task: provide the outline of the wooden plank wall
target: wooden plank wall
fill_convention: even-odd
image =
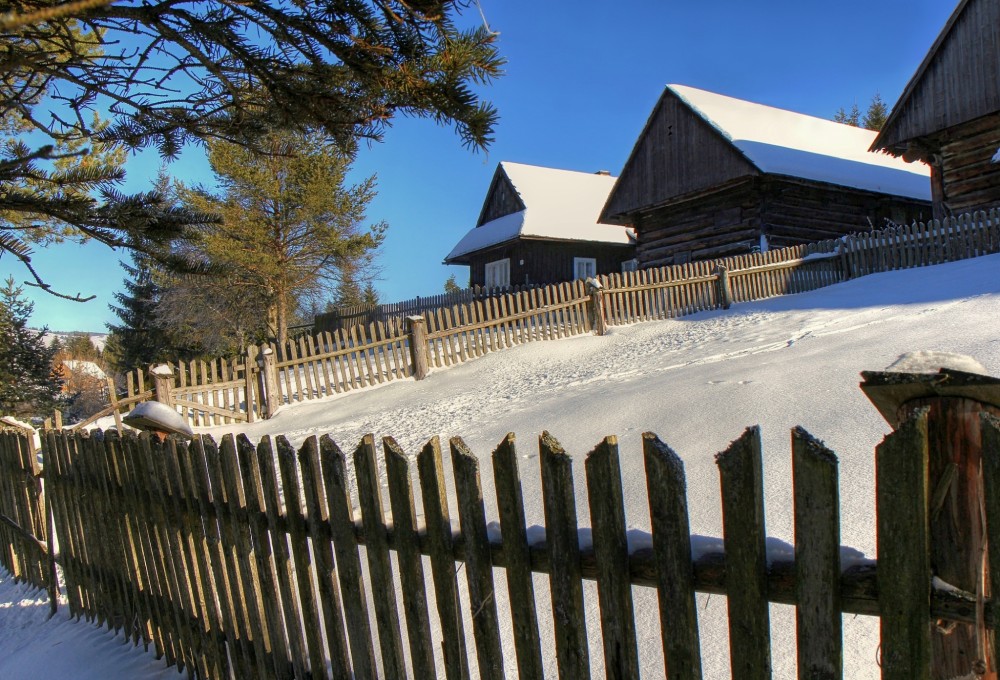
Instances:
[[[604,287],[604,312],[610,326],[654,319],[671,318],[718,307],[716,266],[727,268],[733,302],[744,302],[812,290],[864,275],[943,263],[1000,252],[1000,210],[990,210],[941,221],[935,220],[759,253],[751,253],[710,261],[645,270],[635,273],[598,277]]]
[[[605,438],[584,458],[570,456],[548,432],[538,439],[544,508],[525,508],[514,435],[507,435],[492,455],[496,500],[491,504],[479,467],[489,456],[472,452],[459,436],[450,441],[452,469],[446,471],[436,437],[411,457],[391,438],[364,437],[349,457],[329,437],[306,439],[296,451],[282,435],[253,443],[244,437],[160,443],[144,434],[46,432],[44,453],[70,611],[152,649],[180,669],[202,678],[367,677],[470,677],[541,677],[541,649],[550,649],[561,677],[646,677],[663,669],[641,667],[636,640],[637,621],[657,621],[633,601],[634,586],[656,588],[666,678],[701,678],[696,591],[729,596],[732,677],[766,678],[770,672],[768,602],[798,605],[797,641],[800,677],[842,677],[841,613],[889,614],[882,628],[883,677],[915,677],[928,660],[895,653],[933,619],[977,621],[976,603],[948,586],[931,589],[930,578],[898,579],[871,560],[841,569],[836,456],[799,427],[792,434],[795,552],[766,559],[760,432],[751,427],[717,458],[721,483],[724,535],[715,551],[692,556],[683,461],[651,432],[642,437],[650,520],[627,518],[616,437]],[[879,474],[893,483],[879,486],[879,558],[903,568],[920,559],[902,526],[918,526],[926,505],[894,501],[922,484],[919,474],[882,463],[889,446],[894,460],[908,461],[927,448],[926,429],[904,426],[879,448]],[[549,587],[553,627],[539,627],[535,588]],[[598,618],[585,619],[586,581],[596,582]],[[545,512],[545,532],[526,532],[524,518]],[[502,648],[501,621],[512,621],[514,649]],[[577,508],[589,503],[592,530],[577,527]],[[983,423],[985,440],[1000,441],[1000,422]],[[598,627],[604,652],[588,647],[588,627]],[[500,532],[490,531],[485,507],[498,507]],[[649,525],[650,531],[626,541],[627,525]],[[986,625],[996,626],[995,606],[986,602]],[[448,518],[449,496],[457,498],[458,518]],[[989,522],[990,544],[1000,540],[1000,529]],[[493,580],[497,568],[506,569],[505,587]],[[996,493],[991,467],[987,494]],[[930,593],[914,599],[906,589]],[[585,486],[573,482],[585,471]]]

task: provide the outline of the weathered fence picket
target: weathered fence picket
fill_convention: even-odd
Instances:
[[[598,570],[597,579],[604,647],[604,657],[607,679],[614,680],[640,677],[631,585],[629,577],[629,556],[626,529],[625,507],[618,456],[618,446],[616,437],[608,437],[587,456],[585,464],[595,556]]]
[[[506,562],[507,581],[519,678],[539,679],[543,678],[542,660],[531,563],[531,553],[526,529],[520,476],[518,471],[515,438],[510,432],[495,450],[492,457],[497,501]]]
[[[876,450],[877,520],[877,536],[879,560],[879,587],[881,636],[882,640],[880,661],[884,680],[921,680],[930,678],[931,642],[930,623],[926,614],[931,588],[930,543],[928,524],[929,489],[928,480],[927,418],[924,412],[887,438]]]
[[[426,527],[426,537],[441,631],[445,675],[448,680],[468,680],[469,672],[461,605],[454,565],[454,550],[452,529],[449,514],[447,493],[439,439],[435,437],[423,447],[417,461]]]
[[[722,493],[726,583],[740,586],[727,591],[731,665],[732,675],[736,680],[771,678],[770,632],[767,593],[767,558],[766,554],[760,433],[758,428],[750,428],[724,452],[719,454],[716,459],[720,474]]]
[[[583,605],[583,589],[580,568],[580,552],[571,458],[549,433],[543,432],[539,440],[546,534],[550,565],[560,565],[550,573],[551,600],[559,605],[553,608],[557,659],[560,678],[566,679],[590,677],[590,668],[585,615]]]
[[[478,458],[471,453],[460,438],[456,437],[450,442],[461,528],[465,546],[464,554],[474,633],[480,677],[492,680],[503,680],[504,672],[489,540],[484,508]]]
[[[680,458],[653,434],[643,433],[643,447],[652,534],[652,552],[658,596],[664,664],[668,680],[699,680],[702,676],[696,604],[684,467]]]
[[[372,590],[379,595],[374,598],[375,617],[378,627],[383,672],[389,677],[405,677],[407,673],[399,622],[395,587],[393,582],[388,535],[380,489],[378,468],[373,437],[369,435],[364,438],[355,451],[353,459],[359,500],[366,541],[365,545]]]
[[[839,582],[841,573],[840,550],[840,509],[837,472],[838,462],[833,453],[801,428],[796,428],[792,433],[796,584],[797,650],[798,674],[805,678],[838,678],[843,676],[842,623]]]

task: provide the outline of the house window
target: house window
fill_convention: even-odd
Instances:
[[[506,288],[510,286],[510,262],[509,257],[501,260],[486,263],[485,268],[485,286],[488,288]]]
[[[596,258],[584,258],[574,257],[574,279],[584,279],[596,276]]]
[[[636,272],[638,269],[638,260],[634,258],[629,260],[623,261],[621,265],[621,270],[623,273],[632,272]]]

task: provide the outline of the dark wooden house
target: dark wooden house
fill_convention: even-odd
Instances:
[[[637,237],[637,258],[640,267],[668,265],[814,241],[884,226],[887,220],[898,223],[930,218],[930,186],[927,167],[868,152],[875,132],[683,86],[669,85],[659,99],[601,213],[601,222],[633,226]]]
[[[512,285],[557,283],[595,275],[622,271],[634,259],[634,243],[630,229],[622,226],[598,223],[598,215],[616,179],[605,172],[589,173],[562,170],[501,161],[496,169],[476,225],[461,239],[443,261],[447,264],[469,265],[470,269],[470,285],[501,287]]]
[[[872,147],[909,161],[921,160],[930,165],[935,217],[1000,206],[1000,0],[961,0],[895,105]]]

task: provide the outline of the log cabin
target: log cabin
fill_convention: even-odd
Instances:
[[[939,218],[981,209],[1000,207],[1000,0],[961,0],[896,103],[871,148],[911,161],[922,161],[930,165],[934,216]]]
[[[445,264],[469,265],[470,269],[469,285],[492,288],[519,285],[543,285],[621,271],[630,267],[634,257],[634,240],[629,227],[598,223],[598,215],[616,179],[607,172],[586,173],[501,161],[496,169],[476,224],[455,246],[444,260]]]
[[[869,151],[875,132],[680,85],[668,85],[654,108],[601,212],[600,222],[632,226],[637,236],[636,255],[639,267],[664,266],[805,243],[930,217],[930,184],[928,168]]]

